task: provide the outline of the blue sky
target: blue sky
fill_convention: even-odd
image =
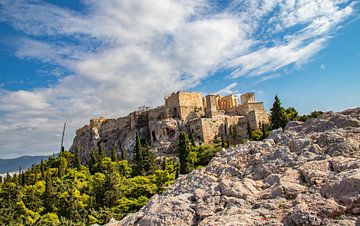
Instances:
[[[76,129],[87,123],[90,118],[102,116],[117,117],[124,115],[142,105],[153,106],[162,105],[164,95],[177,90],[195,90],[204,93],[240,94],[251,91],[257,93],[257,97],[269,109],[277,93],[285,106],[293,106],[302,114],[316,110],[335,111],[360,106],[360,26],[358,1],[344,0],[304,0],[298,1],[256,0],[221,1],[189,0],[133,1],[125,0],[41,1],[1,0],[0,8],[0,158],[14,157],[26,154],[40,155],[58,151],[63,121],[69,125],[65,144],[70,147]]]

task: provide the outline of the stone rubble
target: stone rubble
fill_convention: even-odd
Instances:
[[[337,113],[329,112],[316,119],[311,120],[305,123],[297,122],[290,122],[284,132],[280,130],[271,131],[270,138],[260,142],[249,142],[221,151],[206,167],[181,176],[176,180],[175,184],[162,194],[153,196],[148,204],[139,211],[124,218],[118,225],[256,225],[360,225],[360,108],[356,108]]]

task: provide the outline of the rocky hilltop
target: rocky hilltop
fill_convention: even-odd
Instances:
[[[143,143],[150,145],[158,156],[176,155],[176,148],[173,147],[177,144],[179,133],[184,130],[189,134],[199,143],[211,143],[221,137],[232,143],[238,143],[243,139],[248,137],[248,131],[253,131],[261,128],[261,126],[269,124],[269,117],[262,103],[255,100],[255,93],[246,93],[240,96],[242,104],[238,104],[238,96],[231,94],[227,96],[213,95],[202,96],[200,92],[189,92],[177,91],[165,97],[164,105],[154,108],[142,107],[126,116],[115,119],[109,119],[102,117],[89,120],[90,124],[78,129],[72,146],[69,151],[77,152],[83,162],[89,161],[91,151],[94,150],[104,149],[109,155],[114,149],[118,154],[125,150],[126,160],[132,160],[134,156],[133,148],[135,144],[135,137],[138,135]]]
[[[360,225],[360,107],[338,113],[329,112],[318,118],[305,123],[297,122],[290,122],[284,131],[278,130],[273,131],[268,139],[261,142],[249,142],[221,151],[210,163],[207,167],[179,177],[173,186],[161,195],[155,195],[148,204],[138,212],[123,219],[119,224],[124,225],[295,225]]]

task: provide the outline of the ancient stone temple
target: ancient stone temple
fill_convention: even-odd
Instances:
[[[262,102],[257,102],[254,93],[247,93],[240,96],[241,104],[238,103],[238,97],[232,94],[227,96],[215,95],[209,95],[203,96],[197,92],[185,92],[179,91],[166,96],[164,105],[156,108],[141,108],[137,111],[131,113],[127,116],[116,119],[107,119],[102,117],[90,120],[90,124],[78,129],[72,146],[70,151],[78,151],[85,162],[90,151],[95,148],[102,147],[109,152],[114,149],[120,152],[121,148],[126,149],[130,159],[133,157],[131,150],[134,144],[136,134],[139,134],[143,141],[155,147],[158,152],[168,153],[176,142],[181,131],[185,131],[190,134],[200,143],[210,143],[219,138],[226,138],[232,143],[236,143],[249,136],[248,132],[253,130],[260,129],[263,124],[269,124],[269,115],[265,110]]]

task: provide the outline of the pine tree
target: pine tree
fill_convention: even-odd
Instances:
[[[113,162],[117,162],[118,160],[118,156],[116,150],[113,148],[111,151],[111,159]]]
[[[282,128],[284,129],[287,123],[287,120],[285,111],[281,104],[280,100],[276,94],[275,99],[275,100],[271,109],[271,128],[273,129]]]
[[[182,132],[179,137],[179,145],[178,143],[179,151],[180,170],[181,175],[182,174],[186,174],[189,173],[191,169],[190,162],[190,151],[189,140],[188,135],[184,132]]]

